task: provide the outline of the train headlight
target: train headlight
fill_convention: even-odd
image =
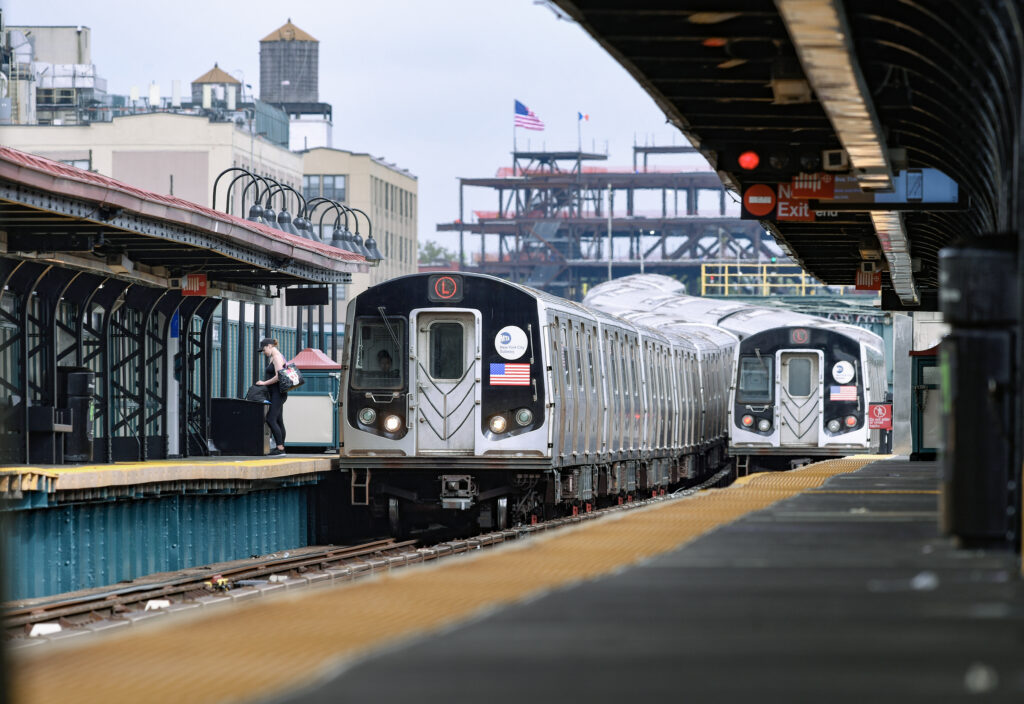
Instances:
[[[526,408],[522,408],[515,412],[515,422],[521,426],[528,426],[533,420],[533,412]]]
[[[395,433],[400,429],[402,422],[401,418],[396,415],[389,415],[384,420],[383,426],[386,431],[390,433]]]
[[[372,425],[377,418],[377,414],[375,410],[371,408],[362,408],[358,414],[358,420],[365,425]]]
[[[771,422],[767,419],[761,419],[758,423],[758,427],[759,431],[764,432],[768,432],[771,428]]]
[[[752,427],[754,423],[754,419],[753,416],[748,414],[741,417],[741,422],[744,427]]]
[[[828,421],[827,426],[829,432],[834,433],[838,433],[841,427],[840,421],[836,419]]]
[[[851,428],[856,427],[858,420],[856,416],[850,415],[845,418],[845,423],[846,427]]]
[[[499,414],[490,418],[489,423],[489,427],[492,433],[499,434],[504,433],[507,427],[507,422],[505,418]]]

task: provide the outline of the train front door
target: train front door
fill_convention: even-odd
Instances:
[[[820,360],[817,353],[783,351],[779,353],[780,359],[780,366],[778,402],[778,415],[780,427],[780,443],[784,446],[818,447],[819,442],[819,432],[822,409],[821,397]]]
[[[476,429],[479,425],[478,411],[479,343],[479,324],[473,312],[430,311],[418,313],[415,318],[416,344],[413,375],[416,391],[416,411],[414,423],[417,441],[417,452],[426,454],[474,454]]]

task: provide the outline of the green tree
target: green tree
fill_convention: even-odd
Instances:
[[[458,256],[453,252],[444,248],[434,241],[428,240],[419,243],[418,252],[418,260],[420,264],[431,265],[447,264],[455,260]]]

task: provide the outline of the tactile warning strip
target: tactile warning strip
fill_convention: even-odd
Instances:
[[[17,653],[10,663],[15,702],[171,702],[175,704],[248,700],[312,683],[352,657],[408,637],[470,618],[488,609],[528,598],[542,592],[600,576],[678,547],[715,528],[801,492],[821,486],[829,477],[857,470],[880,457],[865,455],[821,462],[788,472],[754,475],[727,489],[715,490],[594,521],[519,544],[428,567],[414,568],[341,588],[317,590],[215,612],[203,618],[178,620],[61,649],[33,648]]]

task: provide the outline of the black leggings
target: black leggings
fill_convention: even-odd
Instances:
[[[270,429],[276,446],[277,445],[283,446],[285,442],[286,431],[283,422],[283,408],[286,398],[276,388],[271,391],[270,396],[271,405],[266,417],[266,422]]]

